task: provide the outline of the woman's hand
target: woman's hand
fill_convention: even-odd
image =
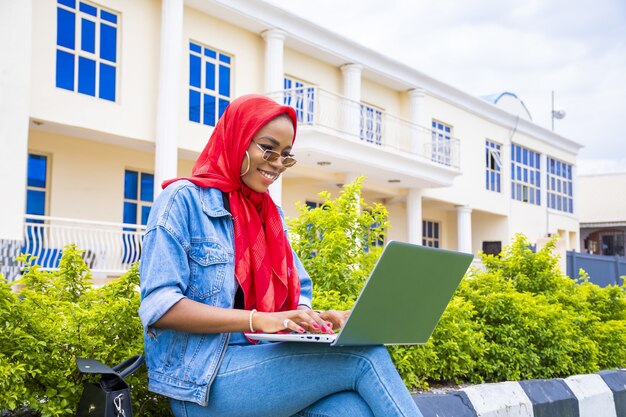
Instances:
[[[346,320],[350,313],[350,311],[345,311],[330,310],[326,311],[321,311],[320,316],[323,320],[332,324],[332,329],[335,330],[342,328]]]
[[[335,321],[325,320],[322,316],[327,312],[319,313],[313,310],[307,308],[282,312],[267,313],[267,312],[255,312],[252,319],[254,329],[267,333],[274,333],[282,331],[293,331],[301,333],[307,331],[334,334]],[[337,318],[333,314],[332,317]]]

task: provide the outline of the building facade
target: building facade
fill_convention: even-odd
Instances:
[[[580,176],[579,179],[581,200],[579,213],[580,217],[580,244],[582,252],[598,255],[625,257],[626,219],[626,196],[616,190],[623,190],[626,186],[626,172],[609,174]]]
[[[139,257],[142,226],[164,179],[188,175],[224,108],[233,98],[248,93],[263,93],[296,109],[300,121],[295,149],[298,161],[270,190],[288,216],[296,216],[295,202],[319,203],[317,194],[324,189],[336,194],[342,185],[364,174],[363,199],[385,204],[391,216],[388,238],[473,253],[498,251],[517,232],[524,233],[533,241],[558,232],[568,248],[579,249],[576,189],[576,158],[580,145],[533,123],[527,109],[507,95],[489,99],[478,98],[278,8],[256,0],[102,0],[11,0],[0,3],[2,61],[0,67],[0,181],[4,198],[0,220],[0,272],[11,279],[20,272],[13,258],[22,251],[34,252],[48,268],[56,265],[63,245],[72,241],[85,250],[85,258],[98,275],[116,275]]]

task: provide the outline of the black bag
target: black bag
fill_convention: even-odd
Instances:
[[[111,368],[100,362],[92,359],[76,358],[76,362],[80,372],[84,374],[94,374],[101,375],[99,383],[84,382],[83,392],[77,407],[76,417],[133,417],[131,402],[130,388],[124,380],[126,376],[130,375],[144,363],[143,355],[136,355]]]

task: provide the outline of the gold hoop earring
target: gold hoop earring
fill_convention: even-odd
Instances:
[[[250,157],[248,152],[246,149],[245,154],[246,158],[247,156],[247,167],[245,171],[240,175],[242,177],[247,174],[250,168]]]

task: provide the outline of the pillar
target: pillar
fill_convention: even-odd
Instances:
[[[350,135],[360,137],[360,125],[361,121],[360,114],[361,86],[361,79],[362,65],[350,63],[341,66],[343,78],[343,95],[345,98],[341,104],[340,114],[343,116],[341,125],[344,132]]]
[[[457,246],[458,251],[468,253],[473,253],[472,248],[472,239],[471,216],[472,209],[468,206],[456,206],[457,216]]]
[[[155,178],[154,191],[155,199],[161,190],[161,183],[165,180],[177,177],[178,149],[177,141],[180,106],[179,96],[182,65],[183,25],[183,0],[162,0],[160,47],[160,58],[155,148]]]
[[[282,104],[283,100],[282,91],[284,86],[283,82],[284,76],[284,41],[286,36],[285,32],[278,29],[271,29],[263,32],[262,36],[265,42],[265,58],[264,67],[265,71],[264,86],[264,91],[269,94],[273,99]],[[282,205],[282,192],[283,182],[281,176],[269,187],[269,191],[272,198],[277,205]]]
[[[409,190],[407,197],[407,234],[408,242],[411,243],[421,245],[423,236],[422,227],[422,189],[413,188]]]
[[[424,108],[425,96],[425,90],[420,88],[416,88],[408,91],[409,99],[409,112],[410,122],[418,126],[411,129],[409,140],[410,140],[409,149],[412,153],[419,155],[423,155],[426,150],[425,146],[429,137],[427,137],[427,131],[422,129],[426,126],[425,119],[425,112]]]
[[[545,216],[545,237],[547,237],[554,233],[556,233],[556,229],[551,230],[550,223],[550,216],[548,206],[548,195],[547,191],[548,187],[547,180],[547,155],[543,153],[540,156],[540,205],[544,208]]]
[[[0,274],[10,281],[19,276],[19,268],[14,259],[19,253],[23,241],[26,192],[31,79],[32,31],[32,0],[8,0],[0,2],[0,48],[2,55],[0,62],[0,148],[0,198],[2,202],[0,221]]]

